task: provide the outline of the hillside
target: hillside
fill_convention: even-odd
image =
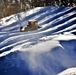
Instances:
[[[0,24],[0,75],[56,75],[65,70],[69,68],[71,68],[76,67],[76,7],[60,7],[48,6],[46,7],[39,7],[29,10],[25,12],[20,13],[1,19]],[[20,32],[20,27],[23,26],[27,26],[27,24],[29,20],[37,20],[38,22],[38,26],[42,27],[41,28],[37,30],[25,32]]]

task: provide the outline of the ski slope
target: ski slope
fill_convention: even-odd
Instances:
[[[0,20],[0,75],[60,75],[62,71],[67,70],[65,69],[76,67],[76,7],[58,7],[48,6],[46,7],[39,7],[29,10],[25,12],[20,13],[12,15],[8,17],[4,18]],[[29,20],[37,20],[38,22],[38,24],[41,28],[37,30],[25,32],[20,32],[20,27],[23,26],[27,26]]]

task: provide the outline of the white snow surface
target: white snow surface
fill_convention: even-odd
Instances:
[[[36,62],[34,59],[34,61],[30,59],[32,54],[35,54],[39,55],[40,54],[47,53],[51,52],[54,48],[58,47],[64,50],[66,48],[59,42],[61,41],[65,41],[76,40],[76,35],[73,34],[73,32],[76,32],[76,22],[75,24],[76,20],[76,16],[74,18],[74,14],[75,16],[76,14],[76,11],[73,11],[69,13],[65,14],[64,13],[74,8],[64,8],[60,9],[59,7],[38,7],[33,9],[32,9],[28,11],[16,14],[5,18],[1,19],[0,24],[0,51],[2,51],[2,53],[0,53],[0,57],[6,56],[7,55],[13,52],[19,51],[23,52],[27,52],[31,53],[31,55],[29,55],[29,59],[32,63],[32,64],[30,64],[32,68],[38,67],[37,66],[35,62]],[[38,25],[42,27],[41,28],[37,30],[33,31],[24,32],[20,32],[20,26],[26,26],[29,20],[36,20],[38,21]],[[68,70],[60,73],[57,75],[64,75],[69,72],[74,71],[76,71],[76,68],[71,68],[73,69],[68,69]],[[36,67],[32,67],[32,65],[33,64]],[[59,10],[59,12],[54,12],[58,10]],[[58,16],[58,15],[62,15],[63,16]],[[70,16],[73,16],[71,19]],[[11,47],[10,48],[10,49],[7,48]],[[49,73],[46,74],[49,75]],[[64,65],[63,63],[62,65]],[[54,73],[53,75],[55,75]]]
[[[75,75],[76,73],[76,68],[69,68],[64,71],[58,74],[59,75]]]

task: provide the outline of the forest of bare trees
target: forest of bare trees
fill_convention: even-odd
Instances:
[[[32,2],[31,2],[33,7],[44,6],[59,6],[72,7],[76,6],[76,0],[32,0]]]
[[[49,6],[62,6],[71,7],[75,7],[76,5],[76,0],[0,0],[0,18],[8,16],[19,12],[25,11],[32,8],[36,7]]]
[[[19,12],[24,11],[28,9],[30,9],[30,0],[0,0],[0,18],[8,16],[12,14],[18,13]]]

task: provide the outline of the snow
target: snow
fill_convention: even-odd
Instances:
[[[72,34],[70,34],[66,32],[65,31],[64,35],[60,35],[53,39],[56,40],[67,40],[76,39],[76,36]]]
[[[25,51],[29,51],[35,53],[33,52],[38,53],[40,53],[47,52],[51,50],[55,47],[60,46],[61,47],[58,41],[48,41],[44,42],[41,42],[37,44],[33,45],[35,46],[31,45],[28,44],[31,44],[31,42],[29,43],[23,44],[15,47],[11,50],[15,49],[15,51],[18,50]],[[27,46],[28,45],[28,48]],[[50,47],[50,45],[51,45],[51,46]]]
[[[76,68],[68,68],[68,69],[58,74],[59,75],[75,75],[76,73]]]
[[[7,63],[8,60],[2,59],[4,60],[0,60],[0,75],[7,75],[12,75],[13,72],[13,75],[47,75],[62,75],[66,73],[76,71],[73,67],[76,67],[76,32],[76,11],[74,6],[74,8],[64,7],[58,7],[49,6],[45,7],[39,7],[29,10],[25,12],[19,13],[6,17],[2,19],[1,18],[0,25],[0,58],[6,57],[5,58],[9,59],[11,60]],[[38,21],[38,24],[41,28],[37,30],[25,32],[20,32],[20,28],[21,26],[25,26],[26,27],[29,20],[36,21],[34,20]],[[18,69],[17,74],[15,70],[10,69],[11,71],[8,70],[10,68],[8,67],[12,68],[10,67],[12,66],[7,67],[7,64],[9,64],[13,63],[11,61],[13,61],[13,58],[12,59],[11,57],[12,53],[14,55],[18,50],[20,53],[18,57],[20,58],[14,57],[15,59],[17,59],[13,62],[14,67],[18,67],[16,68]],[[24,67],[24,64],[21,64],[22,60],[23,60],[26,65],[27,63],[27,67]],[[8,72],[6,70],[7,74],[1,71],[7,68]],[[25,73],[27,68],[28,68],[28,73],[30,74]],[[4,67],[5,62],[6,64]],[[63,71],[66,70],[67,68],[67,71]],[[23,72],[20,72],[18,71],[22,71]],[[8,73],[11,72],[11,73],[10,74]],[[20,61],[18,60],[21,59]],[[22,69],[19,69],[20,68]],[[70,68],[72,69],[69,69]]]

